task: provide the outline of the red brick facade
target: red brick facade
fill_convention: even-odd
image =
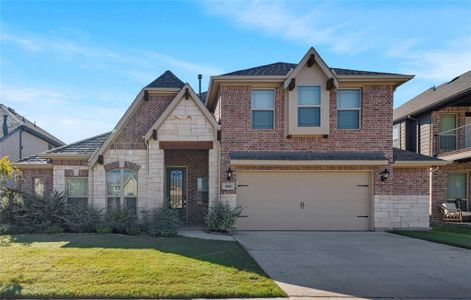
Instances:
[[[21,184],[20,188],[22,192],[32,195],[34,191],[33,184],[33,178],[39,177],[44,179],[44,190],[46,194],[52,192],[53,188],[53,169],[22,169],[21,180]]]
[[[188,224],[204,224],[204,216],[208,209],[208,203],[203,203],[198,199],[197,182],[197,177],[204,177],[208,178],[208,150],[165,150],[165,166],[168,167],[172,166],[177,167],[186,167],[187,173],[187,208]]]
[[[285,102],[285,91],[280,88],[276,88],[275,111],[275,128],[271,130],[256,130],[251,128],[251,86],[221,86],[219,96],[221,100],[220,106],[222,128],[221,141],[221,177],[223,181],[226,176],[226,171],[229,166],[229,152],[234,151],[362,151],[382,151],[390,161],[392,158],[392,120],[394,87],[389,85],[374,85],[366,86],[361,89],[361,130],[337,130],[336,90],[330,91],[330,134],[326,138],[322,136],[294,136],[288,139],[287,128],[287,106]],[[381,182],[375,179],[375,189],[378,194],[389,194],[392,190],[391,181]],[[222,191],[222,193],[235,193],[231,191]],[[377,168],[377,174],[384,169]],[[380,176],[373,176],[377,179]]]
[[[429,168],[394,168],[392,173],[391,180],[394,182],[393,187],[393,195],[428,195],[430,190],[429,179]]]
[[[143,137],[164,111],[175,97],[175,95],[165,96],[149,95],[148,101],[142,101],[122,129],[110,147],[110,149],[148,149],[143,138]]]

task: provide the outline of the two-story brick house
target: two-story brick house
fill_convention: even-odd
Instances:
[[[260,230],[374,230],[397,227],[427,228],[429,224],[429,167],[444,163],[436,158],[392,148],[392,134],[393,96],[395,88],[414,77],[407,75],[330,68],[312,47],[298,64],[276,63],[211,77],[206,99],[201,100],[191,87],[168,71],[142,89],[112,132],[45,152],[17,163],[23,170],[23,190],[34,193],[33,177],[46,177],[49,184],[44,189],[66,191],[70,201],[87,203],[108,210],[117,207],[126,207],[136,210],[169,206],[180,211],[183,219],[190,224],[201,224],[209,206],[218,199],[244,207],[237,229]]]
[[[454,202],[458,199],[464,200],[462,210],[469,210],[471,203],[469,197],[471,190],[471,182],[469,176],[471,168],[471,70],[445,83],[427,90],[405,103],[394,111],[393,139],[395,147],[425,155],[433,156],[448,161],[448,165],[431,170],[431,218],[433,222],[441,220],[439,209],[440,203],[449,202]]]

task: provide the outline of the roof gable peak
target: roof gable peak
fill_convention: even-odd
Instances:
[[[184,86],[184,82],[177,77],[174,73],[169,70],[166,70],[166,71],[145,87],[146,88],[181,88]]]

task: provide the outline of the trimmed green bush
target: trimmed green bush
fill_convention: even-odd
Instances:
[[[174,237],[178,235],[178,229],[182,224],[178,211],[165,207],[163,208],[154,210],[151,215],[148,226],[148,232],[153,236]]]
[[[242,211],[242,207],[237,207],[233,208],[230,204],[221,200],[216,200],[210,208],[208,213],[205,217],[206,224],[209,231],[224,232],[230,232],[232,229],[237,219],[240,215]]]

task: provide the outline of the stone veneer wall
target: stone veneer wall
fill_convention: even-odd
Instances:
[[[374,223],[377,230],[394,228],[421,229],[429,228],[429,203],[430,199],[429,190],[429,168],[394,168],[391,177],[387,180],[391,180],[393,185],[393,193],[389,195],[374,195]]]

